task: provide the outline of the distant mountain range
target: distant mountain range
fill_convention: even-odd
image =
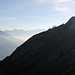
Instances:
[[[22,44],[24,42],[21,40],[19,40],[15,38],[7,33],[2,31],[0,31],[0,60],[4,59],[5,57],[10,55],[17,47],[18,46]]]
[[[3,75],[75,75],[75,17],[73,17],[65,24],[63,24],[57,27],[55,27],[46,31],[43,32],[35,35],[33,36],[28,40],[20,46],[18,47],[17,48],[10,56],[6,58],[2,61],[0,63],[0,74]]]
[[[17,29],[13,29],[15,30],[8,30],[4,31],[6,32],[13,36],[17,38],[25,41],[35,34],[45,31],[47,30],[45,29],[41,29],[29,30]]]
[[[44,31],[46,29],[44,29],[30,30],[26,31],[22,29],[16,30],[18,29],[16,29],[12,30],[0,31],[0,60],[4,59],[5,57],[10,55],[17,47],[18,46],[20,45],[34,34]],[[15,39],[15,37],[16,37],[16,38]],[[20,41],[20,39],[21,39],[21,40]]]

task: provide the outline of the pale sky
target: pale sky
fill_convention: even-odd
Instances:
[[[0,30],[4,30],[19,29],[29,30],[38,29],[48,29],[55,25],[57,26],[68,21],[70,17],[71,18],[73,16],[75,16],[75,0],[0,0]]]

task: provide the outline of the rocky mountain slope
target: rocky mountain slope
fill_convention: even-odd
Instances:
[[[34,37],[32,37],[20,46],[8,57],[2,61],[0,63],[0,73],[3,75],[7,75],[5,74],[10,75],[44,75],[42,74],[47,75],[75,75],[75,17],[73,17],[65,24],[63,24],[58,27],[54,27],[53,29],[50,29],[46,31],[33,36]]]

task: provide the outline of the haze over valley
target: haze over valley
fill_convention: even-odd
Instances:
[[[0,31],[0,60],[1,60],[10,55],[17,47],[17,46],[21,45],[24,41],[17,39],[14,37],[3,31]]]
[[[15,37],[24,41],[24,42],[28,39],[34,35],[44,31],[46,31],[46,29],[41,29],[29,30],[17,29],[13,29],[15,30],[8,30],[4,31],[11,35]]]
[[[26,31],[22,29],[16,30],[18,29],[14,29],[14,30],[9,31],[11,30],[1,31],[0,32],[0,60],[2,60],[6,57],[10,55],[10,54],[14,52],[15,49],[27,40],[34,35],[41,32],[45,31],[45,29],[41,29],[31,30]]]

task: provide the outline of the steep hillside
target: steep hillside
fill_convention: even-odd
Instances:
[[[75,17],[73,17],[65,24],[63,24],[58,27],[54,27],[53,29],[49,29],[48,31],[43,32],[36,35],[35,35],[28,40],[20,46],[8,57],[2,61],[1,61],[0,65],[0,69],[1,73],[4,73],[1,75],[7,75],[5,74],[12,75],[44,75],[42,74],[47,75],[75,75]]]

